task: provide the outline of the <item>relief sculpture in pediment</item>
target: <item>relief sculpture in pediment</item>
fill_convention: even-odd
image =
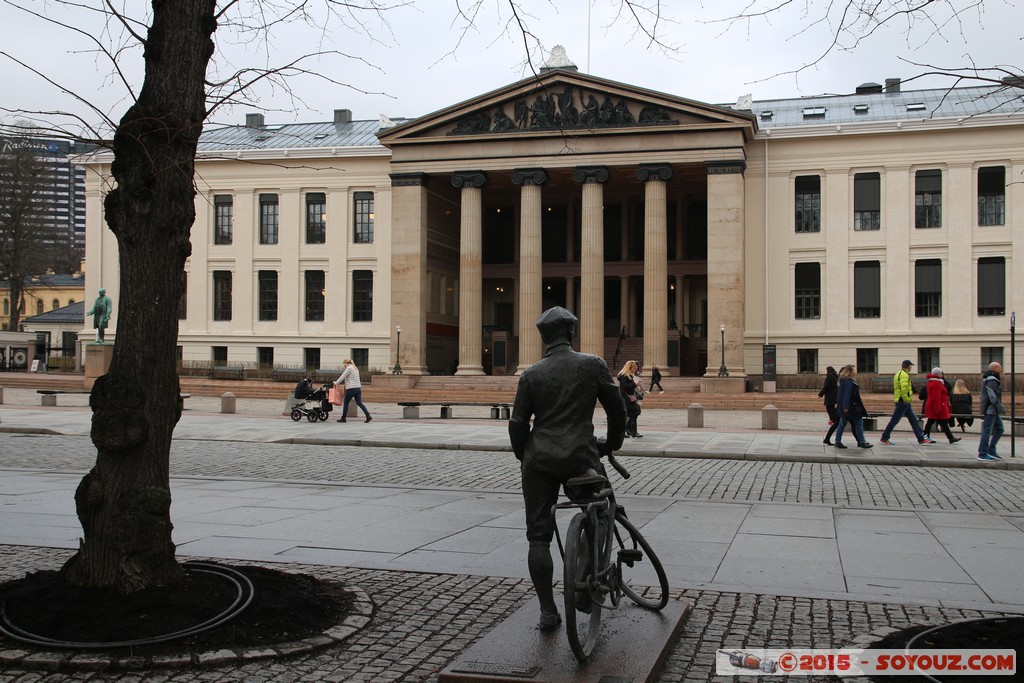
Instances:
[[[536,91],[532,96],[526,96],[498,106],[464,116],[448,131],[447,135],[461,135],[523,131],[562,130],[625,127],[643,125],[678,123],[669,110],[653,104],[644,105],[621,98],[616,103],[609,94],[604,94],[602,102],[597,101],[600,93],[578,91],[574,86],[565,85],[560,92],[549,90]],[[639,109],[638,114],[634,115],[634,109]]]

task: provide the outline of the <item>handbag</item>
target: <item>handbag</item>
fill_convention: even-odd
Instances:
[[[637,401],[642,401],[644,397],[644,393],[641,386],[638,384],[634,392],[634,396]]]
[[[330,387],[328,394],[328,400],[332,405],[341,406],[343,403],[343,397],[339,387],[337,385]]]

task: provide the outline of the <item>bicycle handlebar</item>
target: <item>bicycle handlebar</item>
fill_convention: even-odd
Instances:
[[[607,456],[608,461],[617,472],[625,479],[629,479],[631,475],[617,460],[610,452]]]

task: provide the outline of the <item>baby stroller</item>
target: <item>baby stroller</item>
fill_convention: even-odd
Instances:
[[[324,385],[314,391],[311,380],[305,379],[299,382],[295,388],[294,397],[302,402],[293,407],[290,416],[293,421],[300,421],[304,416],[309,422],[326,421],[333,407],[327,399],[327,395],[330,385]]]

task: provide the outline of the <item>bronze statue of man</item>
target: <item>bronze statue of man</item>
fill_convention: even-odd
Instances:
[[[546,348],[545,357],[521,373],[509,424],[509,434],[515,456],[521,461],[522,487],[525,505],[527,536],[529,543],[528,568],[541,608],[539,627],[542,631],[552,631],[562,622],[553,597],[553,564],[550,549],[554,528],[551,508],[557,502],[559,487],[568,479],[585,474],[589,468],[601,472],[600,456],[620,449],[624,438],[626,414],[623,398],[603,358],[574,351],[571,346],[577,318],[565,308],[555,307],[544,312],[536,323]],[[594,431],[593,416],[598,401],[607,415],[607,440],[600,446]]]
[[[104,342],[105,330],[109,322],[112,311],[112,302],[110,298],[106,296],[106,290],[101,288],[91,310],[89,310],[85,315],[93,315],[93,326],[97,331],[97,341],[101,343]]]

